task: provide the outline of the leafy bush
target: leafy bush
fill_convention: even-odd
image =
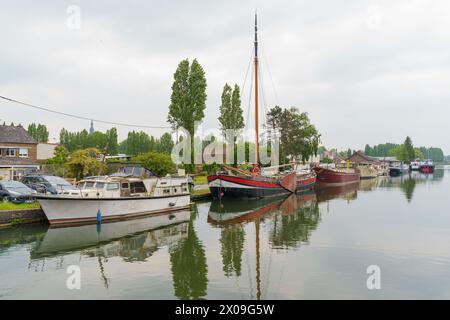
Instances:
[[[174,173],[176,168],[175,164],[172,161],[171,156],[166,154],[155,152],[149,152],[138,156],[133,159],[133,161],[141,163],[145,167],[147,168],[159,176],[164,176],[170,173]]]

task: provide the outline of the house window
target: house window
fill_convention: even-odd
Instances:
[[[27,158],[29,156],[28,149],[26,148],[20,148],[19,151],[19,157]]]
[[[7,149],[6,150],[6,156],[9,157],[15,157],[16,155],[16,149],[9,148]]]

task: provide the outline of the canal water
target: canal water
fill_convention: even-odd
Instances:
[[[409,299],[450,299],[450,170],[437,170],[435,174],[426,176],[418,173],[400,178],[383,177],[354,185],[324,189],[299,196],[266,200],[236,201],[228,200],[198,203],[192,210],[134,220],[96,225],[50,229],[45,223],[0,230],[0,299],[211,299]],[[79,274],[80,289],[68,289],[67,282],[73,286],[72,277]]]

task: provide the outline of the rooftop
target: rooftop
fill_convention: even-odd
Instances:
[[[12,125],[0,125],[0,143],[18,143],[31,144],[35,144],[37,143],[28,133],[21,125],[16,126]]]

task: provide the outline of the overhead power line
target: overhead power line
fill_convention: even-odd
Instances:
[[[116,122],[91,118],[83,116],[68,113],[54,110],[50,108],[35,105],[27,103],[11,98],[6,97],[0,95],[0,99],[1,99],[35,109],[65,116],[82,120],[92,121],[105,124],[121,126],[130,127],[142,128],[155,129],[168,129],[172,128],[168,126],[154,126],[144,125],[132,124],[120,122]]]

